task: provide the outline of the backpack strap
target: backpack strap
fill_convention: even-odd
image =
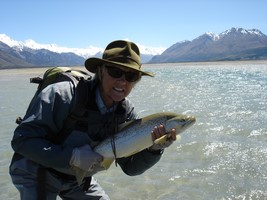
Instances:
[[[54,67],[49,69],[44,73],[43,77],[36,77],[30,78],[30,83],[34,83],[38,84],[38,87],[30,103],[27,110],[28,110],[32,103],[36,98],[39,93],[46,87],[51,84],[59,82],[67,81],[71,81],[75,87],[76,87],[81,80],[91,80],[92,76],[88,73],[84,71],[77,69],[72,69],[68,67]],[[24,120],[20,117],[17,117],[16,122],[17,124],[21,124],[22,120]]]
[[[81,117],[86,110],[85,108],[87,104],[89,98],[89,88],[91,84],[92,80],[87,80],[81,79],[77,84],[74,89],[74,100],[73,107],[71,111],[65,119],[63,123],[63,127],[60,132],[56,136],[51,134],[48,134],[46,138],[56,143],[61,143],[68,137],[69,133],[69,129],[73,128],[78,120],[77,116],[76,118],[77,112]]]

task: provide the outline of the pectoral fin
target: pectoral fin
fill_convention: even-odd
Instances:
[[[164,135],[154,141],[155,144],[162,144],[166,143],[166,142],[170,136],[170,134],[165,134],[167,135]],[[176,135],[176,141],[178,141],[182,138],[181,137],[180,135]]]
[[[73,171],[74,169],[76,179],[78,183],[78,185],[81,185],[83,180],[88,173],[88,172],[81,169],[77,167],[73,166]],[[103,171],[103,168],[106,170],[110,167],[114,160],[115,159],[104,159],[101,164],[102,169]],[[95,171],[98,172],[96,171],[101,171],[100,169],[98,170]]]
[[[167,141],[168,135],[167,134],[162,136],[161,137],[156,139],[155,141],[154,139],[154,144],[163,144]]]
[[[101,164],[101,168],[102,167],[106,170],[110,167],[114,160],[115,159],[104,159]]]
[[[81,185],[83,180],[85,177],[87,173],[87,172],[79,168],[74,166],[73,169],[75,172],[75,176],[79,186]]]

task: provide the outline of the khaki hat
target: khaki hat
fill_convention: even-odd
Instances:
[[[154,77],[154,74],[150,72],[146,72],[141,70],[140,55],[139,49],[135,43],[128,41],[121,40],[117,40],[110,43],[106,48],[103,54],[102,59],[93,57],[86,60],[85,62],[85,66],[87,70],[93,73],[95,73],[97,68],[103,64],[107,64],[124,67],[132,69],[141,72],[142,76],[143,75]]]

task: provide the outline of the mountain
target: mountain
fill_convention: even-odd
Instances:
[[[17,41],[12,39],[4,34],[0,34],[0,68],[34,67],[43,66],[66,66],[83,65],[86,58],[91,57],[102,57],[104,49],[102,48],[91,46],[87,48],[73,48],[61,47],[55,44],[40,44],[30,39],[23,41]],[[154,56],[159,54],[163,52],[166,48],[162,47],[157,48],[153,47],[147,47],[140,45],[139,46],[141,53],[141,58],[144,63],[149,61]]]
[[[18,42],[14,40],[3,34],[0,34],[0,69],[7,68],[13,68],[32,67],[55,66],[67,66],[82,65],[84,62],[84,58],[73,53],[62,53],[54,52],[44,48],[40,45],[36,43],[32,40],[28,40],[24,42]],[[53,45],[50,46],[53,47]]]
[[[148,63],[155,63],[178,62],[188,62],[211,61],[236,60],[248,60],[267,59],[267,36],[260,31],[256,29],[251,29],[247,30],[242,28],[232,28],[223,32],[218,35],[210,32],[208,32],[191,41],[187,41],[179,42],[166,49],[161,55],[157,55],[152,58]]]
[[[175,44],[168,48],[161,47],[157,48],[153,47],[147,47],[138,44],[141,54],[141,59],[143,63],[155,63],[178,62],[220,61],[227,60],[250,60],[267,59],[267,36],[263,34],[260,30],[254,29],[232,28],[219,34],[208,32],[191,41],[186,40]],[[0,34],[0,69],[7,68],[30,67],[57,66],[79,66],[83,65],[86,58],[91,57],[101,57],[104,49],[102,48],[91,46],[87,48],[73,48],[61,47],[55,44],[40,44],[30,39],[25,41],[16,41],[12,39],[4,34]]]
[[[10,47],[4,43],[0,41],[0,68],[5,67],[11,68],[17,66],[26,67],[30,67],[33,65],[24,60],[24,59],[16,50]]]

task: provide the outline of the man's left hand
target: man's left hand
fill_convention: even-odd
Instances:
[[[166,135],[166,141],[163,143],[155,143],[150,147],[147,149],[150,151],[154,151],[161,150],[170,146],[176,139],[176,130],[174,129],[171,130],[170,133],[166,133],[165,127],[162,125],[154,127],[154,129],[151,133],[152,140],[154,141],[163,136]]]

